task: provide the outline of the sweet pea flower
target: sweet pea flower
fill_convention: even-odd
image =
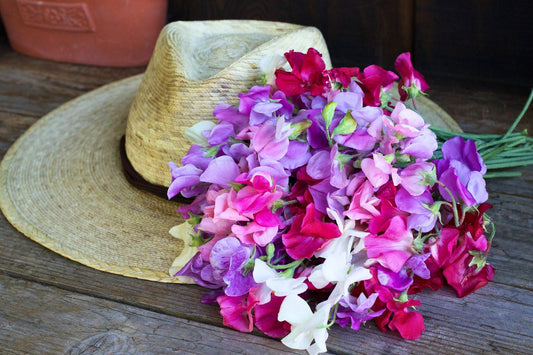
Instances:
[[[215,279],[222,279],[226,284],[224,291],[227,296],[238,296],[245,295],[255,284],[251,273],[244,274],[247,263],[252,255],[252,247],[242,244],[236,237],[229,237],[219,240],[213,247],[209,257],[209,261],[214,270]]]
[[[229,183],[234,181],[236,177],[240,174],[240,170],[238,166],[232,158],[228,156],[221,156],[216,158],[210,162],[207,168],[200,176],[199,181],[219,185],[223,187],[229,187]]]
[[[410,53],[406,52],[399,55],[395,61],[394,65],[401,78],[398,85],[398,90],[402,101],[405,101],[409,98],[414,98],[421,92],[425,92],[429,87],[422,74],[417,71],[413,66]]]
[[[289,137],[293,130],[287,122],[280,116],[275,123],[271,121],[267,121],[258,127],[251,141],[252,146],[261,159],[266,158],[266,159],[279,160],[286,155],[289,145]]]
[[[374,194],[374,189],[369,180],[365,180],[359,187],[356,191],[353,196],[348,210],[343,214],[346,216],[355,221],[361,221],[365,222],[380,214],[376,207],[380,201]]]
[[[338,238],[341,234],[337,226],[332,223],[322,221],[323,214],[316,210],[313,202],[306,206],[305,214],[298,214],[294,219],[289,231],[281,236],[288,255],[295,260],[306,258],[311,258],[315,252],[321,249],[332,239]]]
[[[418,196],[425,192],[428,188],[429,183],[425,182],[425,176],[429,174],[429,175],[433,175],[436,180],[435,164],[427,162],[416,162],[402,169],[399,174],[401,179],[401,186],[406,189],[409,194],[413,196]]]
[[[313,48],[309,48],[306,54],[297,52],[292,50],[284,54],[293,71],[289,72],[279,69],[275,71],[276,78],[275,82],[277,87],[288,96],[292,96],[302,94],[308,92],[312,95],[321,95],[328,86],[327,78],[324,76],[325,64],[320,53]]]
[[[184,133],[184,137],[188,139],[192,143],[204,147],[208,146],[208,142],[206,138],[206,133],[210,132],[216,125],[214,122],[210,121],[203,120],[186,129]]]
[[[180,193],[185,197],[191,197],[197,195],[206,190],[206,188],[198,185],[201,181],[201,174],[204,172],[190,163],[182,167],[177,166],[174,162],[169,162],[168,164],[171,170],[171,174],[172,178],[171,183],[167,191],[167,195],[168,199],[171,199]]]
[[[306,277],[288,278],[278,273],[267,265],[263,260],[257,259],[256,258],[253,273],[253,278],[260,288],[257,293],[259,302],[259,304],[264,304],[270,302],[272,293],[276,296],[283,297],[293,294],[297,295],[306,291],[308,287],[305,283]]]
[[[318,304],[314,313],[305,300],[294,294],[289,294],[282,302],[278,316],[278,321],[285,321],[291,324],[291,330],[289,334],[281,340],[283,344],[293,349],[306,350],[311,354],[316,354],[327,351],[326,345],[326,341],[328,337],[327,327],[330,311],[332,306],[329,302],[325,301]]]
[[[386,309],[383,309],[375,312],[371,309],[375,303],[378,297],[378,293],[373,293],[367,298],[363,292],[357,297],[350,295],[340,300],[336,323],[343,327],[343,328],[351,322],[351,329],[358,331],[362,323],[373,318],[380,316]]]
[[[381,106],[381,95],[382,89],[387,90],[391,88],[393,84],[399,77],[394,72],[386,70],[376,65],[370,65],[360,72],[357,78],[362,84],[362,89],[365,94],[364,99],[364,104],[367,106],[374,106],[378,107]]]
[[[393,167],[385,158],[383,155],[379,154],[373,153],[371,158],[366,158],[362,160],[361,164],[361,168],[363,172],[374,188],[378,188],[384,185],[389,179],[390,176],[395,186],[399,184],[401,180],[400,176],[398,174],[398,169]]]
[[[442,147],[442,151],[443,159],[435,161],[437,169],[437,177],[446,187],[439,185],[439,192],[447,201],[451,201],[450,191],[455,200],[463,201],[467,206],[471,206],[485,202],[488,198],[485,181],[483,177],[487,170],[486,166],[483,161],[476,148],[474,141],[470,140],[465,140],[461,137],[457,136],[446,141]]]
[[[407,228],[405,217],[401,216],[396,216],[391,219],[389,227],[382,235],[376,235],[370,234],[364,239],[367,250],[368,257],[377,261],[383,266],[397,273],[402,268],[405,263],[413,254],[412,250],[413,235]]]

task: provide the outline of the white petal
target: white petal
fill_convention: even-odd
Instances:
[[[192,143],[197,144],[201,146],[208,146],[208,142],[203,133],[205,131],[210,131],[215,127],[215,123],[211,121],[203,120],[188,128],[184,132],[184,136]]]
[[[253,277],[255,282],[259,283],[263,283],[270,279],[274,277],[276,277],[276,272],[267,265],[263,260],[257,259],[256,258],[253,273]]]
[[[185,222],[181,224],[173,227],[172,227],[169,232],[172,236],[183,241],[184,246],[180,254],[174,261],[169,269],[169,274],[173,276],[186,265],[189,261],[198,251],[197,247],[192,247],[192,236],[194,231],[190,223]],[[179,276],[181,281],[186,282],[193,283],[191,278]]]
[[[282,297],[287,296],[290,294],[299,294],[307,290],[307,286],[304,282],[306,279],[306,277],[302,277],[295,279],[291,279],[282,277],[278,277],[266,281],[267,286],[274,292],[276,296]]]
[[[307,302],[297,295],[293,294],[289,294],[282,302],[278,316],[278,319],[280,322],[285,321],[289,322],[291,325],[296,324],[305,323],[313,314]]]

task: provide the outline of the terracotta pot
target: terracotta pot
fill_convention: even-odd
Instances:
[[[159,33],[166,22],[167,0],[0,0],[0,11],[10,43],[14,50],[27,55],[52,60],[104,66],[136,66],[148,64]]]

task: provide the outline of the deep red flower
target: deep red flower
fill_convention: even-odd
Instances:
[[[328,78],[325,74],[325,64],[320,53],[311,47],[306,54],[292,50],[284,54],[293,71],[289,72],[281,69],[275,70],[276,82],[276,86],[288,96],[292,96],[302,94],[308,92],[312,95],[317,96],[323,94],[329,86]]]
[[[423,316],[417,311],[412,311],[400,310],[402,311],[395,312],[392,319],[388,325],[391,330],[397,330],[404,339],[416,339],[420,337],[421,334],[425,329]]]
[[[288,233],[284,234],[282,238],[283,243],[289,256],[296,260],[304,258],[311,258],[315,252],[322,249],[327,244],[329,240],[340,237],[341,233],[337,225],[333,223],[322,221],[325,216],[316,209],[314,203],[310,203],[306,208],[305,214],[300,214],[295,217],[292,225]]]
[[[254,310],[255,326],[264,333],[270,337],[279,338],[283,337],[289,333],[291,328],[290,323],[284,321],[282,322],[278,321],[277,316],[278,316],[281,304],[284,298],[273,295],[271,297],[271,301],[265,304],[260,305],[256,305]]]
[[[468,253],[464,253],[450,265],[444,269],[443,274],[449,284],[454,288],[458,295],[458,297],[464,297],[484,286],[494,278],[494,269],[492,265],[486,264],[481,270],[477,271],[477,265],[468,266],[474,257]]]
[[[370,65],[358,74],[358,79],[362,84],[362,89],[365,95],[363,99],[363,104],[366,106],[374,106],[378,107],[381,106],[381,102],[380,98],[381,92],[381,88],[389,89],[392,85],[399,77],[394,72],[386,70],[376,65]]]
[[[342,67],[338,68],[334,68],[327,71],[327,74],[330,78],[330,82],[337,82],[341,83],[343,87],[347,87],[350,83],[351,79],[358,76],[359,72],[359,68],[355,67]]]
[[[411,54],[408,52],[399,55],[395,61],[395,67],[396,71],[400,74],[401,78],[398,85],[398,90],[402,101],[408,100],[409,96],[413,97],[420,92],[425,92],[429,87],[422,74],[415,69],[414,68],[411,59]],[[409,94],[403,87],[407,87],[410,92]]]

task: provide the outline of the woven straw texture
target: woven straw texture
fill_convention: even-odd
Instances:
[[[60,107],[41,119],[24,134],[10,149],[2,161],[0,172],[0,205],[8,220],[21,232],[35,241],[64,256],[97,269],[132,277],[165,282],[180,282],[175,278],[168,277],[168,269],[182,248],[182,242],[172,237],[168,232],[171,227],[181,222],[176,211],[176,204],[136,189],[128,184],[122,173],[119,149],[119,140],[124,133],[127,114],[142,77],[139,75],[107,86],[82,96]]]
[[[175,22],[166,26],[161,33],[144,79],[129,116],[126,134],[126,153],[134,169],[148,182],[162,186],[168,186],[170,182],[167,165],[169,161],[178,161],[187,151],[188,143],[183,137],[184,130],[200,120],[213,119],[212,111],[215,103],[237,103],[237,93],[245,92],[253,85],[259,83],[261,73],[259,67],[260,59],[270,55],[281,55],[292,49],[305,52],[310,46],[322,53],[327,66],[331,67],[328,50],[321,33],[315,28],[283,23],[256,21],[225,20],[221,21],[187,22]]]
[[[169,277],[168,270],[176,256],[182,251],[183,242],[169,235],[170,228],[182,222],[176,212],[177,204],[170,202],[130,186],[125,179],[122,170],[119,151],[120,139],[125,132],[130,108],[135,97],[135,104],[129,119],[138,121],[128,126],[130,143],[133,136],[150,144],[129,145],[141,149],[142,163],[150,164],[154,159],[164,164],[163,180],[170,180],[166,163],[170,158],[178,162],[187,144],[181,137],[182,131],[195,120],[198,107],[204,107],[206,116],[222,98],[235,102],[236,92],[221,95],[228,87],[233,75],[241,80],[240,74],[224,74],[225,80],[217,81],[218,88],[211,82],[197,81],[184,92],[184,77],[172,78],[177,73],[178,53],[173,46],[172,55],[164,61],[156,57],[157,66],[151,64],[146,74],[129,78],[97,89],[65,104],[42,118],[23,135],[8,151],[0,166],[0,206],[7,219],[21,232],[33,240],[66,257],[99,270],[153,281],[180,283],[180,279]],[[418,101],[418,108],[430,123],[443,128],[459,130],[455,122],[442,110],[429,100],[422,98]],[[167,43],[176,43],[170,27],[157,46],[166,48]],[[165,109],[168,103],[167,114],[162,120],[154,116]],[[152,109],[145,112],[144,121],[139,111],[144,106]],[[241,90],[246,91],[251,81],[242,79],[241,85],[248,85]],[[189,97],[181,103],[176,97],[181,95]],[[329,61],[327,51],[324,58]]]

